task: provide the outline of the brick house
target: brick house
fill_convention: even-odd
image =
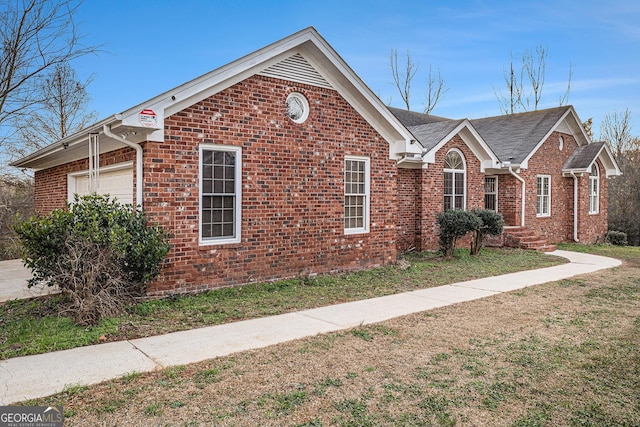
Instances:
[[[592,241],[606,232],[607,212],[606,193],[608,176],[620,174],[606,143],[591,143],[572,107],[478,120],[454,120],[387,108],[315,30],[308,28],[111,117],[13,163],[15,167],[35,169],[35,207],[41,214],[64,206],[73,194],[108,193],[123,202],[141,205],[152,219],[173,233],[168,263],[160,278],[149,287],[149,294],[160,295],[303,275],[368,268],[395,263],[399,251],[437,249],[436,213],[448,208],[488,207],[502,212],[509,226],[523,226],[551,242],[570,240]],[[518,243],[523,237],[515,234],[503,243]]]

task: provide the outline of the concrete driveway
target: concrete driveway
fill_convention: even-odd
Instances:
[[[56,292],[58,292],[52,288],[40,286],[29,288],[27,286],[27,281],[31,276],[30,270],[23,266],[22,260],[18,259],[16,260],[0,261],[0,303],[8,300],[19,299],[24,299]]]

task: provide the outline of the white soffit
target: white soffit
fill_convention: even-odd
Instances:
[[[299,83],[311,85],[331,89],[333,89],[332,85],[299,53],[293,55],[273,65],[258,73],[259,75],[292,81]]]

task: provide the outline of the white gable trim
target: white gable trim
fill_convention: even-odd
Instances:
[[[334,89],[340,93],[365,120],[390,143],[390,158],[396,159],[396,153],[414,152],[419,155],[421,146],[411,143],[413,138],[411,134],[324,39],[317,32],[312,26],[210,72],[127,110],[121,114],[124,126],[139,124],[139,112],[146,109],[152,110],[158,114],[156,131],[149,135],[149,140],[161,142],[164,140],[164,118],[176,113],[225,89],[265,70],[294,55],[301,55]]]
[[[597,162],[595,161],[599,158],[605,169],[605,176],[608,178],[612,176],[618,176],[623,175],[618,165],[612,152],[607,143],[605,143],[594,158],[594,159],[588,166],[583,169],[563,169],[562,172],[568,176],[572,173],[590,173],[592,165]]]
[[[82,148],[87,142],[87,134],[92,131],[100,133],[105,125],[109,126],[118,134],[126,135],[134,142],[151,141],[164,142],[164,119],[278,63],[293,55],[300,54],[389,144],[389,158],[396,160],[404,153],[421,155],[423,147],[415,141],[412,135],[312,26],[283,39],[128,109],[121,113],[109,117],[11,164],[18,167],[40,168],[53,166],[77,159]],[[149,121],[149,114],[140,114],[144,111],[155,113]],[[109,139],[101,134],[101,139]]]

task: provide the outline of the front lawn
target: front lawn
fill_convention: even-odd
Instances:
[[[465,250],[459,250],[454,259],[445,260],[435,253],[410,254],[405,258],[411,265],[407,270],[394,266],[346,274],[300,278],[214,290],[197,295],[185,295],[141,302],[131,307],[125,316],[105,319],[95,327],[78,327],[68,318],[58,316],[54,309],[61,296],[49,296],[30,300],[12,301],[0,307],[0,359],[42,353],[98,343],[102,335],[109,341],[132,339],[211,325],[278,314],[344,302],[374,297],[518,271],[545,267],[562,263],[563,259],[531,251],[485,248],[479,257],[473,257]]]
[[[71,387],[57,395],[23,403],[31,405],[63,405],[68,426],[83,425],[268,426],[312,427],[329,426],[489,426],[523,427],[528,426],[639,426],[640,404],[640,248],[582,247],[578,249],[623,259],[620,267],[406,316],[375,324],[298,340],[197,363],[144,374],[135,373],[91,387]],[[423,259],[405,274],[425,283],[433,274],[453,267],[447,263]],[[383,270],[354,276],[363,282],[403,273]],[[451,263],[457,268],[487,261],[460,259]],[[419,263],[432,264],[420,273]],[[493,251],[486,256],[503,256]]]

